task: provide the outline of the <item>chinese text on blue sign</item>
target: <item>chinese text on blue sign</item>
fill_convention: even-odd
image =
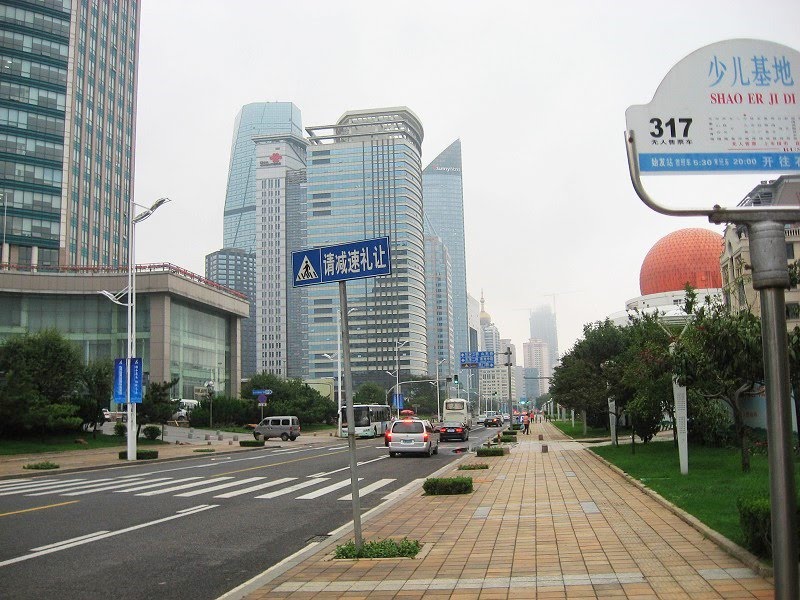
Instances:
[[[295,287],[371,277],[391,274],[390,246],[388,236],[369,240],[364,240],[292,252],[293,276],[293,286]]]

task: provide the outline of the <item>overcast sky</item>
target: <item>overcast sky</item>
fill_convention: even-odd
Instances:
[[[386,1],[142,0],[135,191],[137,203],[147,204],[164,195],[174,200],[137,229],[137,263],[170,262],[203,275],[205,255],[222,247],[223,212],[234,119],[242,104],[264,101],[291,101],[301,109],[303,126],[332,124],[347,110],[404,105],[418,114],[424,126],[423,167],[458,137],[462,143],[468,290],[476,298],[485,293],[486,307],[504,338],[511,338],[519,350],[529,336],[528,308],[555,303],[561,354],[568,350],[582,334],[583,325],[623,309],[625,301],[639,295],[639,271],[647,251],[664,235],[687,226],[723,230],[703,219],[668,217],[651,212],[635,195],[628,176],[624,139],[626,107],[649,102],[663,77],[682,58],[705,45],[732,38],[761,38],[800,50],[800,4],[797,0],[668,2],[559,0],[555,2]],[[760,176],[649,177],[645,184],[652,195],[668,203],[682,199],[695,206],[733,205],[759,182]]]

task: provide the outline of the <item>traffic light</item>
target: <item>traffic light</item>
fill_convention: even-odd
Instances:
[[[456,373],[454,376],[453,374],[453,383],[457,385],[459,383],[458,376]]]

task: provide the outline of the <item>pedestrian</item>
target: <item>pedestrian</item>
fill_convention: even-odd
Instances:
[[[530,424],[530,418],[529,413],[524,413],[523,418],[523,434],[529,434]]]

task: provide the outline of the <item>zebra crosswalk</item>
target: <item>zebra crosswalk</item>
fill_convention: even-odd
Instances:
[[[84,496],[103,492],[129,494],[139,497],[149,497],[169,494],[175,497],[188,498],[205,495],[218,499],[226,499],[251,494],[254,499],[267,500],[297,493],[296,500],[312,500],[338,492],[351,485],[349,476],[337,481],[317,475],[303,479],[296,477],[284,477],[272,480],[267,477],[257,476],[238,478],[231,476],[204,477],[200,476],[180,477],[138,475],[88,480],[84,478],[54,479],[27,481],[14,480],[0,483],[0,496],[39,496],[54,495],[67,497]],[[361,497],[374,493],[394,483],[397,479],[385,478],[366,483],[363,478],[359,478],[359,493]],[[351,501],[351,495],[347,494],[336,499],[342,501]]]

